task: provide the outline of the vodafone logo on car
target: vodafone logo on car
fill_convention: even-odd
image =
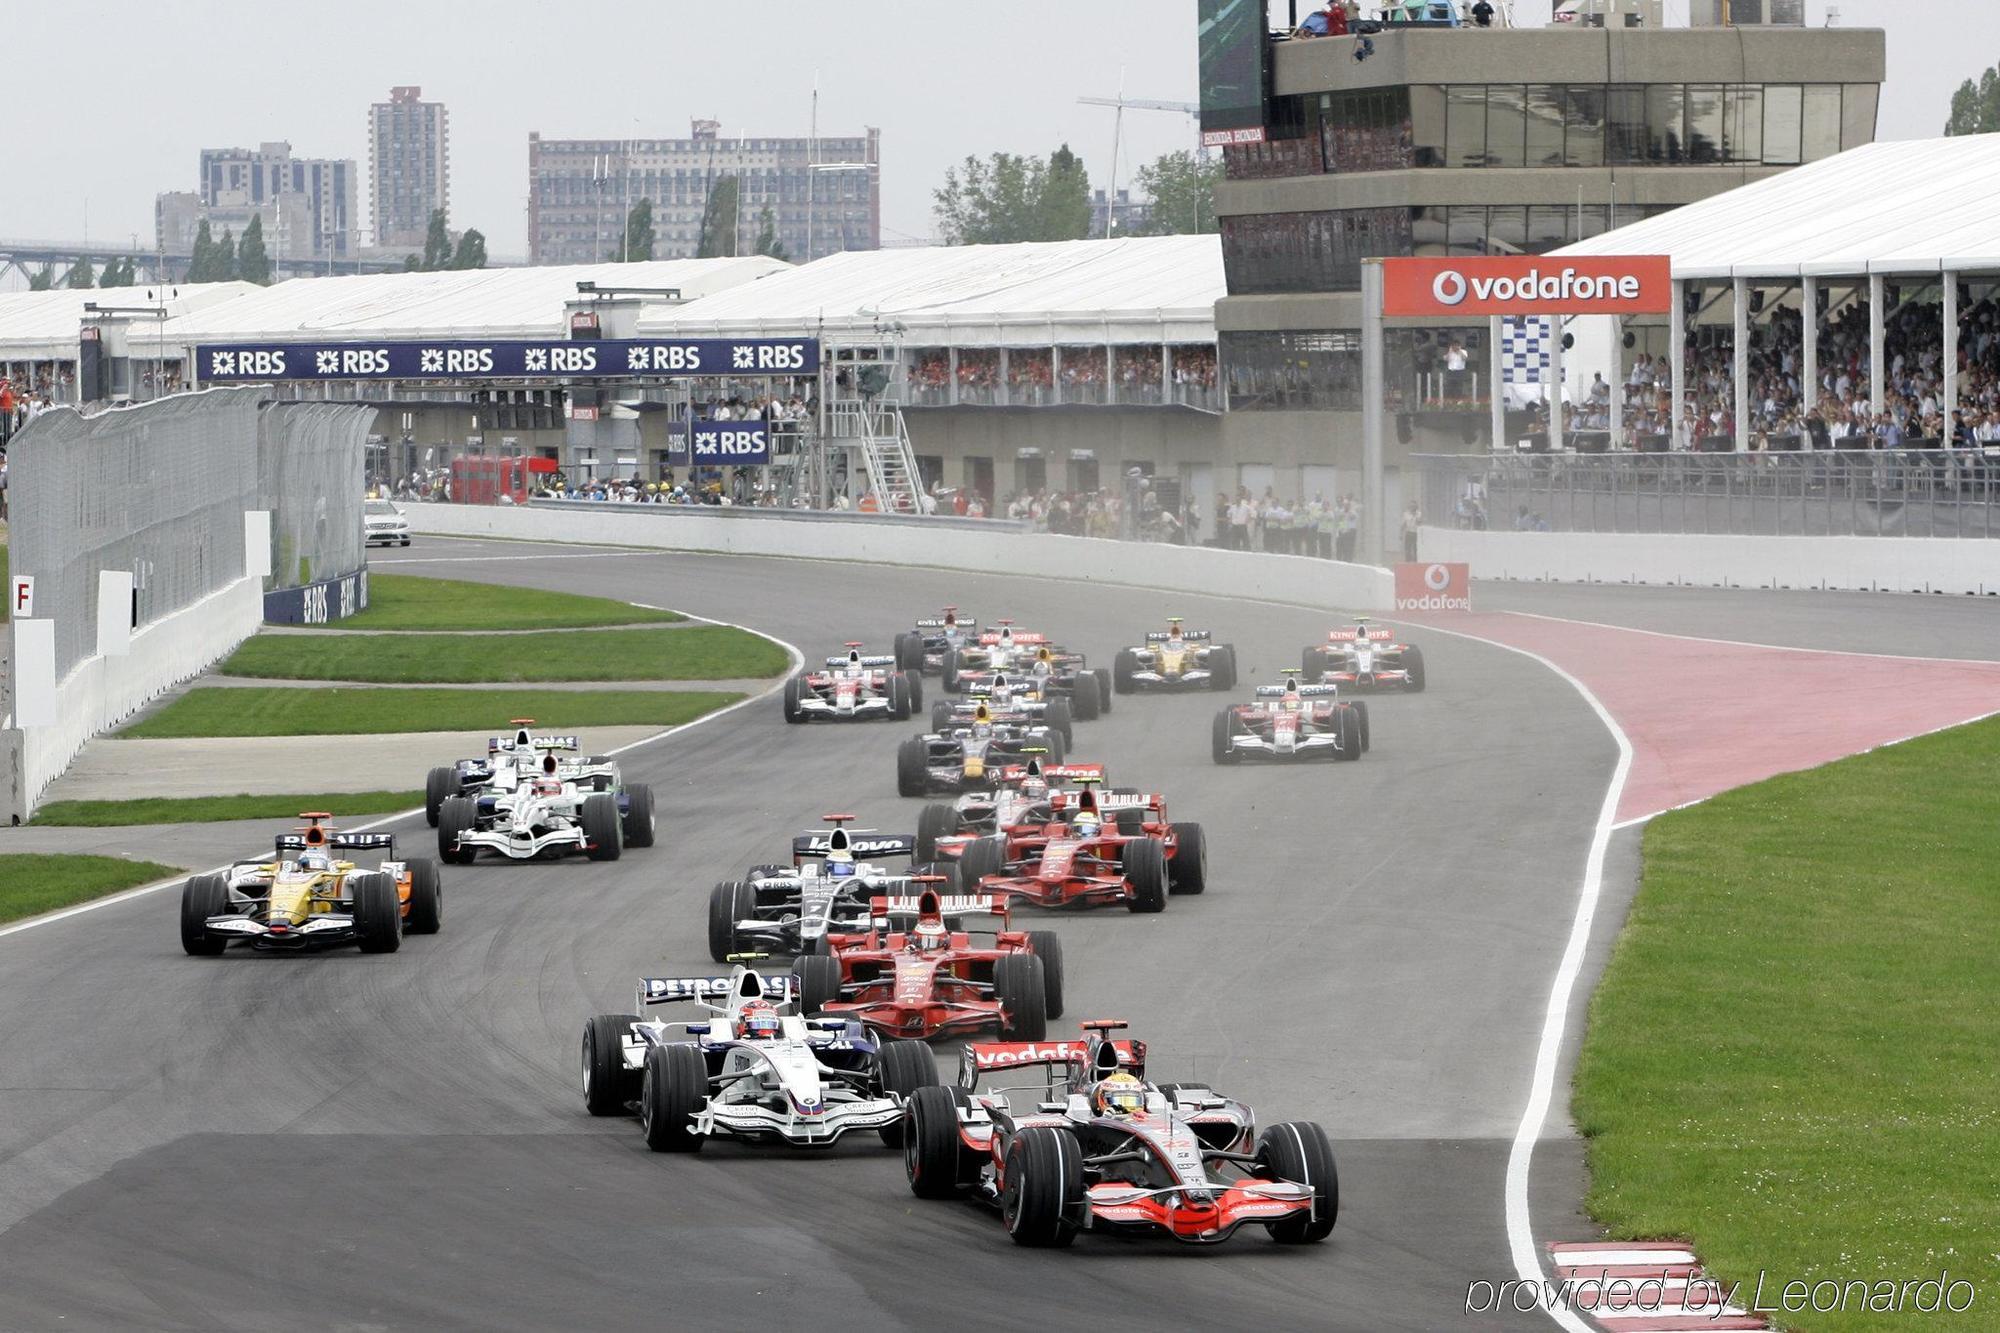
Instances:
[[[1458,562],[1414,562],[1395,565],[1395,606],[1397,611],[1437,611],[1470,612],[1472,608],[1469,587],[1469,565]]]

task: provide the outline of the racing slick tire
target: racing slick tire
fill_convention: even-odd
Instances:
[[[912,714],[912,703],[909,680],[902,673],[893,673],[888,680],[889,716],[896,721],[907,720]]]
[[[350,875],[347,886],[352,898],[356,937],[360,950],[365,953],[390,953],[400,948],[404,926],[400,898],[394,877],[379,871]]]
[[[1221,765],[1237,764],[1241,761],[1231,742],[1233,734],[1233,715],[1228,707],[1217,712],[1212,727],[1212,756],[1215,763]]]
[[[1136,688],[1135,675],[1138,669],[1137,653],[1130,648],[1119,650],[1114,661],[1113,673],[1114,693],[1122,694],[1131,692]]]
[[[649,1047],[641,1077],[641,1124],[647,1146],[653,1151],[700,1152],[705,1137],[693,1130],[691,1120],[707,1100],[708,1078],[706,1062],[700,1051],[692,1044],[668,1044]]]
[[[228,941],[226,936],[209,930],[206,923],[209,917],[227,912],[230,906],[230,896],[225,878],[218,875],[197,875],[189,878],[184,885],[181,905],[180,932],[184,951],[191,956],[219,957],[225,951]]]
[[[1314,1208],[1308,1213],[1296,1214],[1265,1224],[1273,1240],[1281,1244],[1303,1244],[1320,1242],[1334,1230],[1338,1209],[1338,1178],[1333,1152],[1323,1129],[1315,1122],[1282,1122],[1266,1128],[1258,1140],[1256,1174],[1306,1185],[1314,1191]]]
[[[443,907],[440,868],[438,862],[430,858],[416,857],[406,862],[410,878],[410,895],[404,920],[404,931],[410,934],[436,934],[441,928]]]
[[[928,794],[928,749],[923,737],[910,737],[900,743],[897,754],[897,782],[899,794],[905,797],[922,797]]]
[[[898,1095],[907,1101],[923,1088],[941,1086],[942,1081],[938,1073],[933,1050],[926,1042],[914,1040],[894,1040],[882,1044],[878,1058],[878,1069],[884,1091]],[[886,1147],[896,1148],[904,1146],[908,1121],[907,1112],[903,1119],[878,1129],[878,1135]]]
[[[1226,691],[1234,688],[1237,681],[1235,646],[1226,644],[1209,654],[1207,661],[1210,672],[1209,687],[1215,691]]]
[[[1043,969],[1046,1017],[1050,1020],[1061,1019],[1065,1008],[1064,986],[1064,958],[1060,936],[1052,930],[1030,930],[1028,934],[1029,951],[1042,961]]]
[[[1131,891],[1125,903],[1129,911],[1136,913],[1150,913],[1162,911],[1165,907],[1169,880],[1168,865],[1164,843],[1157,839],[1148,838],[1128,842],[1123,845],[1121,859],[1123,873]]]
[[[962,1148],[957,1113],[964,1095],[960,1089],[942,1086],[918,1087],[909,1098],[903,1142],[906,1176],[913,1194],[924,1199],[947,1199],[976,1178],[977,1162]]]
[[[622,833],[625,847],[646,848],[654,846],[656,835],[656,819],[653,792],[648,784],[627,784],[628,807],[622,818]]]
[[[1099,667],[1092,670],[1091,674],[1098,680],[1101,712],[1109,714],[1113,707],[1113,677],[1109,668]]]
[[[584,1101],[590,1115],[600,1117],[624,1114],[630,1103],[640,1100],[643,1071],[626,1068],[622,1053],[622,1039],[639,1019],[630,1013],[592,1016],[586,1023],[581,1040],[580,1078]]]
[[[1083,671],[1078,673],[1073,684],[1069,702],[1072,714],[1076,720],[1088,721],[1098,718],[1102,712],[1103,694],[1098,678],[1093,672]]]
[[[1081,1146],[1069,1129],[1036,1125],[1019,1131],[1009,1146],[1005,1161],[1001,1201],[1002,1221],[1014,1243],[1028,1247],[1067,1247],[1079,1231],[1077,1216],[1088,1205],[1083,1178]]]
[[[923,708],[925,702],[922,676],[919,670],[912,669],[900,672],[907,683],[912,711]]]
[[[477,854],[476,847],[459,847],[459,835],[472,830],[477,810],[476,803],[471,797],[451,796],[441,804],[438,828],[439,859],[444,863],[461,865],[472,864]]]
[[[1370,718],[1368,706],[1365,701],[1354,701],[1349,705],[1357,717],[1361,752],[1365,754],[1371,749]]]
[[[1113,826],[1122,834],[1129,836],[1143,836],[1148,810],[1129,806],[1113,811]]]
[[[708,920],[708,942],[712,959],[718,963],[725,963],[736,953],[744,952],[737,937],[737,923],[754,916],[756,897],[755,888],[743,881],[724,881],[716,884],[711,892]]]
[[[941,687],[948,693],[957,693],[960,687],[959,678],[958,655],[955,647],[947,647],[943,653],[941,665]]]
[[[1005,867],[1006,843],[1004,835],[983,836],[965,845],[959,860],[958,867],[962,892],[978,893],[982,877],[1002,873]]]
[[[458,794],[459,784],[456,769],[449,767],[432,767],[427,774],[424,808],[427,821],[430,827],[436,828],[439,823],[441,805],[448,797]]]
[[[938,843],[939,838],[957,835],[960,827],[960,816],[955,806],[944,803],[929,803],[920,812],[916,830],[914,855],[917,862],[935,862],[939,860]]]
[[[1362,756],[1363,748],[1361,723],[1352,708],[1339,710],[1339,747],[1334,757],[1342,761],[1358,761]]]
[[[1406,691],[1410,693],[1424,692],[1426,682],[1424,660],[1420,649],[1413,646],[1405,649],[1401,656],[1403,665],[1407,673]]]
[[[839,962],[829,955],[805,954],[793,959],[792,970],[797,986],[797,1009],[801,1015],[810,1017],[821,1012],[825,1005],[839,999],[841,984],[841,970]]]
[[[614,861],[620,858],[622,850],[622,832],[616,798],[608,794],[595,794],[585,798],[580,811],[580,825],[586,841],[586,855],[592,861]]]
[[[787,723],[801,723],[806,719],[801,705],[806,691],[804,675],[794,675],[785,682],[783,693],[783,704],[784,716]]]
[[[1327,669],[1326,652],[1321,646],[1307,646],[1301,650],[1301,678],[1304,683],[1317,683]]]
[[[1057,697],[1049,700],[1046,705],[1043,718],[1043,725],[1052,728],[1062,736],[1065,748],[1074,744],[1073,726],[1074,712],[1068,699]]]
[[[922,670],[924,642],[920,631],[902,631],[895,636],[893,650],[897,669],[916,674]]]
[[[1046,764],[1062,764],[1065,760],[1068,748],[1068,740],[1063,731],[1059,729],[1051,728],[1045,734],[1043,741],[1046,751],[1042,761]]]
[[[948,700],[939,699],[934,701],[931,706],[930,719],[931,731],[935,733],[940,732],[950,723],[952,716],[952,706]]]
[[[1048,1019],[1047,971],[1042,957],[1033,953],[1003,955],[995,961],[993,974],[994,994],[1003,1009],[998,1033],[1004,1041],[1041,1041],[1046,1038]]]
[[[1171,825],[1175,838],[1175,854],[1168,860],[1169,893],[1197,895],[1205,890],[1206,864],[1206,847],[1204,830],[1198,822],[1178,822]]]

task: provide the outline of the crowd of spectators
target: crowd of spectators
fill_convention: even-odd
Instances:
[[[1107,371],[1105,347],[1061,347],[1059,372],[1056,368],[1057,357],[1050,348],[1009,348],[1003,375],[999,349],[959,349],[955,378],[960,402],[998,403],[1002,386],[1011,405],[1045,405],[1055,402],[1058,380],[1064,402],[1101,403],[1112,400],[1129,403],[1157,403],[1163,399],[1162,348],[1156,345],[1116,345],[1111,351],[1111,365]],[[1212,345],[1173,346],[1167,371],[1173,400],[1198,400],[1215,391],[1217,380],[1216,350]],[[934,406],[950,401],[954,374],[948,349],[926,349],[915,354],[909,369],[910,401]]]
[[[1225,549],[1262,551],[1352,560],[1360,525],[1361,507],[1353,495],[1341,495],[1330,501],[1319,491],[1309,499],[1280,497],[1268,485],[1261,496],[1253,496],[1247,487],[1239,487],[1234,497],[1218,497],[1213,544]]]

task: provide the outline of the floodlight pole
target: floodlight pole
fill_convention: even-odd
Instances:
[[[1941,272],[1942,324],[1942,361],[1944,378],[1942,422],[1946,435],[1945,448],[1956,447],[1956,441],[1950,438],[1953,415],[1958,406],[1958,318],[1957,273],[1948,269]]]
[[[1807,411],[1817,411],[1820,399],[1817,346],[1819,330],[1818,307],[1818,281],[1816,277],[1802,274],[1801,293],[1801,381],[1802,395]],[[1802,441],[1802,447],[1810,447],[1809,443]]]
[[[1684,434],[1685,318],[1685,303],[1686,285],[1683,279],[1673,279],[1670,284],[1669,339],[1670,373],[1670,408],[1669,449],[1678,451],[1686,447]]]
[[[1505,443],[1505,407],[1504,396],[1505,374],[1503,346],[1503,321],[1501,316],[1490,316],[1488,322],[1489,386],[1491,433],[1491,449],[1497,451]]]
[[[1382,539],[1384,394],[1384,342],[1383,325],[1384,279],[1381,261],[1372,257],[1361,263],[1362,322],[1361,326],[1363,465],[1363,495],[1357,561],[1370,564],[1379,563],[1383,550]]]
[[[1869,329],[1870,407],[1871,417],[1879,417],[1883,409],[1884,391],[1885,282],[1882,273],[1869,273],[1867,280],[1870,308]]]
[[[1746,450],[1750,402],[1748,384],[1750,304],[1747,279],[1735,276],[1732,280],[1732,364],[1734,433],[1733,448],[1740,452]]]

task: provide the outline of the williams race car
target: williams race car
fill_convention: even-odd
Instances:
[[[810,1018],[796,1013],[794,983],[790,976],[768,978],[741,964],[727,977],[641,980],[637,1008],[690,1000],[714,1017],[705,1021],[667,1022],[626,1014],[598,1015],[584,1026],[581,1049],[581,1083],[586,1108],[594,1117],[637,1113],[648,1146],[656,1151],[697,1152],[709,1137],[723,1136],[817,1148],[830,1146],[850,1131],[874,1129],[891,1148],[902,1143],[906,1098],[919,1087],[939,1084],[932,1051],[921,1042],[899,1041],[878,1046],[860,1023],[842,1018]],[[779,1006],[792,1006],[795,1013],[780,1015]]]
[[[1370,746],[1367,704],[1338,699],[1338,686],[1331,684],[1301,685],[1295,675],[1288,673],[1283,684],[1258,686],[1252,703],[1225,707],[1216,715],[1212,729],[1212,757],[1216,764],[1236,764],[1245,758],[1359,760]]]
[[[1425,689],[1425,666],[1420,648],[1397,641],[1392,631],[1375,627],[1359,616],[1352,626],[1329,631],[1325,646],[1308,646],[1301,651],[1301,666],[1307,681],[1338,685],[1348,692],[1394,690],[1416,693]]]
[[[438,831],[440,858],[448,863],[471,864],[482,847],[516,860],[581,852],[594,861],[618,860],[624,846],[652,847],[657,832],[652,793],[646,784],[624,784],[614,764],[566,766],[550,748],[532,774],[519,774],[512,786],[482,788],[473,795],[450,796],[441,804]],[[572,748],[573,738],[562,738]]]
[[[958,608],[947,606],[941,617],[916,620],[914,629],[897,634],[893,645],[898,668],[910,674],[941,675],[946,651],[975,642],[978,636],[978,621],[960,614]]]
[[[1061,762],[1066,748],[1063,732],[1049,727],[996,723],[990,710],[981,702],[966,721],[955,721],[945,729],[902,741],[897,753],[897,782],[900,795],[919,797],[940,793],[993,788],[1003,765],[1024,762],[1031,753],[1045,754],[1050,762]]]
[[[744,879],[715,884],[709,903],[708,936],[711,955],[718,963],[750,950],[778,954],[826,953],[830,931],[870,929],[873,919],[869,904],[876,895],[910,893],[918,875],[945,876],[948,883],[956,883],[956,866],[926,867],[919,871],[891,869],[878,861],[911,856],[916,840],[908,835],[887,835],[844,827],[851,815],[825,815],[832,828],[806,832],[793,839],[793,864],[752,866]]]
[[[1144,646],[1121,648],[1114,661],[1113,682],[1117,693],[1195,689],[1227,690],[1234,687],[1237,679],[1235,646],[1211,644],[1211,632],[1184,630],[1181,618],[1170,617],[1168,631],[1146,633]]]
[[[438,863],[427,858],[396,859],[393,835],[385,833],[337,833],[326,821],[332,817],[324,812],[307,812],[298,831],[277,836],[272,859],[236,862],[225,874],[192,876],[184,885],[181,906],[181,940],[188,955],[218,956],[234,941],[262,950],[298,950],[351,943],[372,954],[399,949],[402,935],[437,933],[442,923],[442,890]],[[374,871],[364,871],[351,860],[336,859],[338,853],[379,849],[388,855]]]
[[[1219,1244],[1247,1224],[1262,1225],[1279,1244],[1322,1242],[1335,1227],[1339,1199],[1335,1158],[1322,1127],[1312,1122],[1280,1122],[1258,1133],[1252,1110],[1197,1083],[1156,1084],[1146,1079],[1144,1042],[1111,1037],[1123,1021],[1085,1022],[1080,1041],[970,1043],[962,1049],[959,1086],[919,1088],[912,1097],[904,1153],[907,1182],[919,1198],[944,1199],[966,1193],[997,1208],[1009,1236],[1021,1246],[1066,1247],[1080,1231],[1166,1236],[1191,1244]]]
[[[863,656],[860,643],[849,642],[844,655],[826,657],[823,671],[801,672],[787,680],[782,695],[786,722],[880,718],[904,720],[922,703],[921,677],[897,669],[895,656]]]

